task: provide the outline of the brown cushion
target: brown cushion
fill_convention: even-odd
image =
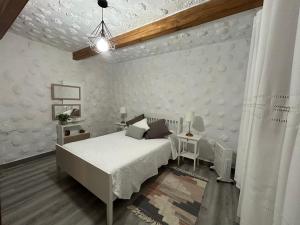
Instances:
[[[149,124],[148,124],[150,128],[145,134],[145,139],[149,139],[164,138],[166,136],[171,134],[171,133],[166,125],[166,123],[165,119],[161,119],[159,120],[158,120]]]
[[[126,122],[127,126],[132,125],[137,122],[140,121],[145,118],[144,115],[145,114],[142,114]]]

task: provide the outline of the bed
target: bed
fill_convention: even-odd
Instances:
[[[107,225],[113,224],[113,202],[116,198],[129,199],[134,192],[138,192],[142,183],[149,178],[157,174],[159,167],[167,164],[170,158],[176,158],[176,149],[171,137],[162,139],[138,140],[125,136],[125,131],[122,131],[106,135],[77,142],[70,143],[62,146],[56,144],[56,156],[58,171],[62,170],[66,172],[89,190],[106,204],[107,209]],[[181,132],[182,128],[182,117],[178,120],[170,119],[166,120],[170,130],[177,132]],[[162,117],[147,116],[148,121],[151,122]]]

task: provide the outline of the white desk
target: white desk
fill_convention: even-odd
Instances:
[[[202,137],[201,135],[195,135],[191,137],[185,135],[187,134],[184,133],[182,133],[177,135],[179,141],[178,156],[178,167],[180,164],[180,157],[187,158],[194,160],[194,170],[195,172],[196,163],[199,155],[198,144]],[[193,152],[189,152],[187,149],[188,144],[190,144],[194,145]]]

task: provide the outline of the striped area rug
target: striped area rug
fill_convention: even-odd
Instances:
[[[202,199],[207,182],[207,180],[202,178],[196,177],[181,170],[170,168],[166,168],[151,182],[147,183],[145,187],[140,192],[133,202],[128,208],[141,219],[153,225],[195,225],[200,209]]]

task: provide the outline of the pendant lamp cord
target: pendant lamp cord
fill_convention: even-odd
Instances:
[[[100,33],[104,34],[104,27],[103,14],[103,7],[102,10],[102,20],[101,25],[102,23],[101,30],[102,32]]]

